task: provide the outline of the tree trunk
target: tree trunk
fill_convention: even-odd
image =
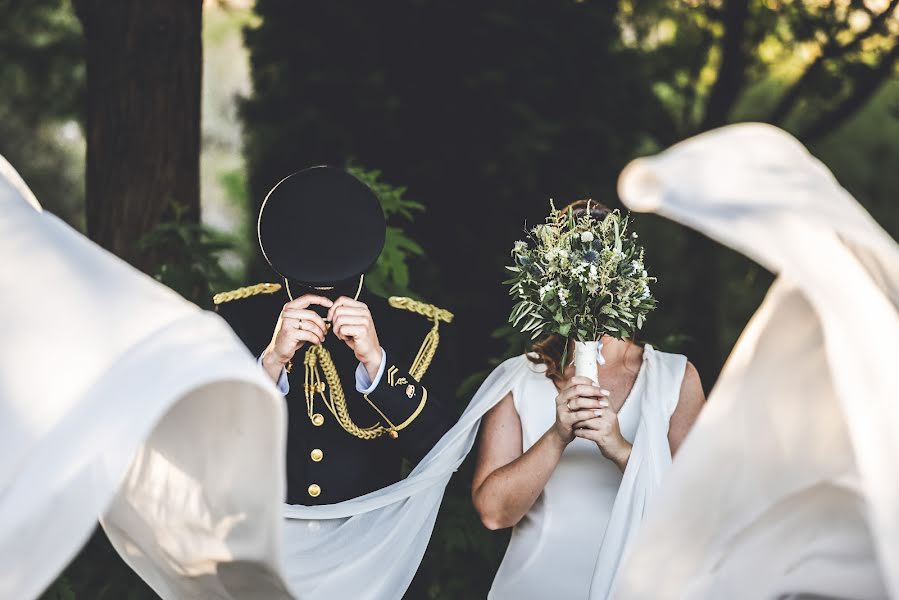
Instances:
[[[155,272],[164,257],[157,252],[138,252],[137,242],[161,223],[172,220],[177,211],[187,222],[198,222],[200,213],[199,182],[200,108],[202,68],[202,0],[72,0],[85,33],[87,77],[86,124],[87,151],[86,196],[86,228],[91,239],[146,272]]]

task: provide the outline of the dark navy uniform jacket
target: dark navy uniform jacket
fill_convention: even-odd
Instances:
[[[288,423],[286,474],[288,503],[307,505],[329,504],[360,496],[398,481],[402,474],[403,458],[417,464],[455,422],[454,391],[458,383],[452,379],[452,354],[448,349],[452,316],[448,311],[406,298],[383,299],[364,290],[359,300],[368,305],[386,360],[383,374],[376,388],[368,394],[368,402],[356,389],[355,371],[359,363],[346,344],[329,331],[324,343],[336,366],[351,418],[359,427],[366,428],[379,423],[387,428],[384,417],[400,429],[395,439],[386,434],[372,440],[360,439],[345,431],[316,392],[313,407],[314,420],[309,418],[304,390],[305,378],[304,356],[310,345],[304,345],[294,357],[288,378],[290,389],[287,395]],[[261,284],[217,295],[215,299],[217,312],[228,322],[253,355],[258,357],[270,343],[279,314],[290,297],[279,284]],[[434,357],[421,381],[415,380],[409,372],[426,336],[437,324],[440,338]]]

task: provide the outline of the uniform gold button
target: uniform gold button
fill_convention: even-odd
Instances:
[[[323,415],[319,413],[314,413],[311,419],[311,420],[313,424],[314,425],[318,427],[319,426],[323,425],[324,421],[324,419]]]
[[[319,485],[317,484],[311,484],[308,488],[308,494],[312,497],[317,497],[321,494],[321,489]]]
[[[311,459],[315,462],[320,462],[323,458],[323,451],[320,449],[315,449],[311,450],[310,455]]]

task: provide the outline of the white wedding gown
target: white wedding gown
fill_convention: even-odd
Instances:
[[[594,442],[576,437],[565,450],[559,463],[534,505],[515,527],[507,550],[488,597],[492,600],[541,600],[549,598],[588,599],[600,550],[616,501],[629,503],[629,499],[617,496],[624,476],[615,464],[604,458]],[[644,418],[662,421],[668,419],[676,406],[686,365],[686,357],[660,352],[648,344],[644,350],[642,365],[631,390],[618,414],[621,433],[630,443],[634,442],[640,420]],[[554,423],[556,387],[545,375],[545,366],[533,366],[523,371],[512,389],[514,405],[521,421],[523,450],[528,451]],[[667,426],[653,430],[661,438],[654,441],[659,448],[667,445]]]

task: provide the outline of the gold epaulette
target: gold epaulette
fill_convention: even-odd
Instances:
[[[439,342],[439,324],[442,320],[447,323],[452,322],[454,315],[450,311],[406,297],[393,296],[388,299],[389,305],[395,308],[406,310],[425,317],[433,321],[433,327],[426,335],[409,370],[410,375],[420,381],[428,369],[435,355]]]
[[[454,317],[453,313],[445,309],[407,297],[391,296],[388,301],[391,307],[409,311],[436,321],[443,321],[447,323],[451,323]]]
[[[260,283],[250,286],[242,287],[237,289],[216,294],[213,298],[214,305],[218,305],[235,300],[249,297],[261,294],[271,294],[277,292],[282,288],[281,284],[275,283]]]

